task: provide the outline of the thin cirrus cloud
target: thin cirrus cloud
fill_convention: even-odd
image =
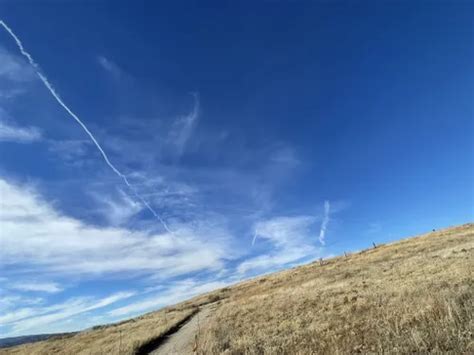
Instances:
[[[196,295],[214,290],[228,285],[228,283],[224,281],[215,281],[203,282],[199,280],[191,279],[186,279],[175,283],[172,287],[170,287],[156,295],[149,296],[137,302],[130,303],[130,304],[113,309],[108,312],[108,315],[114,317],[119,317],[135,315],[158,308],[171,303],[175,303],[189,298]]]
[[[270,244],[269,251],[257,256],[249,258],[238,265],[237,270],[238,274],[245,274],[253,272],[262,272],[271,270],[285,265],[289,263],[296,262],[307,257],[315,257],[320,254],[320,250],[313,244],[311,236],[313,227],[317,219],[311,216],[283,216],[261,221],[256,223],[254,227],[255,232],[253,243],[258,245],[258,241],[264,241]]]
[[[5,122],[7,121],[0,120],[0,142],[28,143],[38,142],[42,140],[42,134],[40,129],[36,127],[22,127]]]
[[[4,325],[9,325],[10,329],[7,335],[14,336],[27,334],[33,329],[47,329],[51,325],[66,319],[71,319],[84,313],[100,309],[106,307],[123,300],[132,297],[136,293],[131,291],[123,291],[101,298],[94,298],[86,297],[72,298],[62,303],[53,306],[30,308],[18,309],[4,315],[0,318],[0,322]],[[50,331],[55,331],[55,329],[51,329]]]
[[[99,202],[103,207],[101,209],[103,215],[111,226],[117,226],[126,224],[131,218],[143,210],[143,206],[138,202],[133,200],[125,193],[120,189],[118,189],[118,196],[110,197],[106,197],[101,194],[96,197]]]
[[[115,63],[106,57],[104,56],[98,56],[97,60],[100,66],[114,77],[118,79],[124,75],[124,73],[120,67]]]
[[[199,113],[200,105],[199,96],[197,93],[193,93],[194,103],[192,111],[188,114],[186,116],[180,117],[175,121],[171,130],[170,130],[168,139],[173,146],[174,144],[176,151],[177,158],[181,157],[185,150],[187,144],[191,137],[193,131],[197,123],[199,117]]]
[[[134,291],[122,291],[102,298],[86,297],[74,297],[58,304],[45,306],[35,305],[8,310],[4,311],[0,319],[0,325],[9,326],[8,336],[14,336],[28,334],[32,330],[41,327],[42,331],[52,332],[65,329],[72,326],[81,327],[93,318],[89,316],[85,319],[77,318],[89,312],[106,308],[102,315],[96,317],[98,323],[111,322],[135,315],[186,299],[198,294],[226,286],[229,283],[222,281],[202,281],[197,279],[189,278],[174,283],[158,294],[142,297],[137,301],[133,301],[127,304],[112,308],[116,304],[125,302],[130,299],[140,296]],[[68,324],[64,324],[66,320]]]
[[[9,285],[9,288],[22,291],[34,292],[57,293],[63,291],[63,287],[62,287],[56,283],[50,282],[38,282],[26,280],[19,283],[14,283]]]
[[[48,150],[53,153],[57,155],[65,161],[69,163],[78,163],[79,160],[84,160],[84,158],[88,152],[89,147],[91,147],[90,141],[86,140],[48,140]]]

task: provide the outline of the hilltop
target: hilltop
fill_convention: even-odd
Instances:
[[[257,278],[199,296],[185,302],[120,323],[98,327],[71,335],[0,350],[0,354],[144,354],[160,346],[166,336],[174,333],[180,337],[180,327],[205,309],[209,314],[201,323],[197,322],[191,351],[206,354],[238,354],[383,353],[441,352],[457,354],[474,352],[473,332],[474,326],[474,224],[467,224],[402,240],[344,256],[340,256]]]

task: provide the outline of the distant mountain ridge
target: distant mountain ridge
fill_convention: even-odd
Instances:
[[[72,332],[68,333],[64,333],[44,334],[30,335],[4,338],[0,338],[0,348],[4,348],[23,344],[36,342],[52,338],[54,338],[74,335],[77,332]]]

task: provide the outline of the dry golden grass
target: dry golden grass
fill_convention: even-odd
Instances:
[[[114,354],[127,355],[136,354],[140,348],[167,333],[172,328],[198,311],[200,306],[217,301],[221,296],[223,292],[215,292],[201,295],[187,301],[125,321],[113,324],[95,327],[75,334],[71,336],[63,336],[29,344],[21,345],[0,350],[0,355],[48,355],[52,354],[71,355],[91,355]]]
[[[474,353],[473,331],[474,327],[474,223],[424,235],[350,255],[326,260],[323,265],[318,262],[258,278],[200,296],[186,302],[121,323],[79,333],[71,337],[49,340],[0,350],[0,354],[134,354],[140,346],[158,337],[195,311],[201,305],[220,300],[213,317],[199,332],[199,354],[316,354],[381,353]]]
[[[54,339],[3,349],[0,353],[5,354],[25,355],[28,354],[81,354],[85,355],[98,354],[134,354],[140,346],[157,337],[164,333],[174,325],[196,311],[196,308],[190,307],[184,307],[182,308],[170,308],[155,312],[124,322],[113,325],[92,328],[91,330],[78,333],[70,337],[65,337]]]
[[[474,225],[471,224],[425,235],[369,250],[345,257],[339,257],[328,260],[321,266],[318,262],[240,284],[232,288],[231,297],[220,306],[213,319],[203,331],[200,351],[204,354],[315,354],[382,353],[474,353],[473,333],[474,329],[474,282],[473,278],[474,262]]]

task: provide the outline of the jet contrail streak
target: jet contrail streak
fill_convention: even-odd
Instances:
[[[254,233],[254,238],[253,236],[252,245],[251,243],[252,247],[254,245],[258,235],[258,233],[257,228]]]
[[[320,231],[319,238],[320,243],[323,245],[325,244],[325,237],[327,226],[329,222],[330,218],[330,203],[327,199],[324,203],[324,212],[323,219],[321,225]]]
[[[0,24],[14,40],[22,55],[26,57],[31,66],[34,68],[37,75],[54,98],[63,108],[83,129],[92,141],[102,156],[105,162],[115,174],[119,176],[130,189],[133,193],[161,223],[167,232],[172,233],[165,222],[143,197],[138,194],[135,189],[130,183],[125,175],[122,173],[112,164],[104,150],[94,136],[87,127],[75,113],[64,103],[47,78],[47,77],[42,74],[39,66],[25,49],[22,43],[10,27],[2,20],[0,20]]]

